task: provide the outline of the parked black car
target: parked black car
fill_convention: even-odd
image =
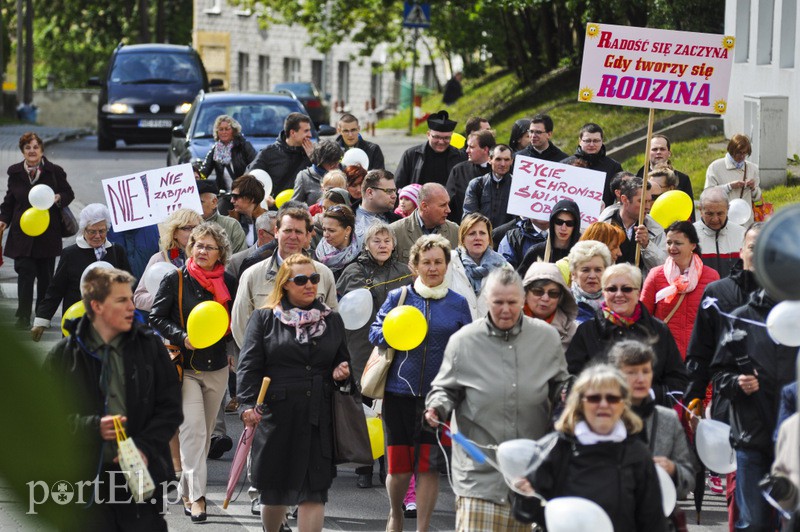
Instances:
[[[97,148],[102,151],[115,149],[117,139],[125,140],[125,144],[170,142],[172,128],[183,121],[192,101],[200,90],[208,91],[212,87],[222,87],[222,80],[216,79],[209,81],[199,54],[190,46],[159,44],[120,45],[113,51],[106,73],[102,78],[94,77],[89,79],[89,85],[101,87],[98,105]]]
[[[189,162],[196,163],[204,158],[214,143],[213,132],[213,124],[217,117],[224,114],[234,117],[241,125],[244,137],[250,142],[257,151],[275,142],[282,129],[286,116],[294,111],[305,114],[305,110],[299,101],[285,94],[263,93],[235,93],[229,92],[209,93],[201,92],[195,99],[182,124],[174,128],[167,160],[167,166]],[[318,134],[323,136],[335,134],[335,129],[327,125],[318,129],[312,128],[312,137],[315,142]]]
[[[313,82],[286,82],[274,84],[273,91],[277,92],[283,90],[288,90],[298,98],[303,104],[307,112],[307,114],[318,128],[322,125],[330,125],[330,108],[328,103],[323,98]]]

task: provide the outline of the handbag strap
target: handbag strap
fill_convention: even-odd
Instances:
[[[408,290],[408,285],[406,285],[402,287],[401,295],[398,301],[398,306],[400,306],[404,305],[407,296]]]
[[[178,299],[179,313],[181,326],[184,330],[186,328],[185,326],[183,312],[183,271],[179,269],[178,277],[179,275],[178,284]]]
[[[740,198],[743,198],[744,191],[745,187],[744,183],[746,183],[747,167],[746,162],[745,160],[744,166],[743,181],[743,185],[741,189],[740,190]]]
[[[681,293],[679,299],[677,303],[663,321],[667,325],[671,319],[679,308],[685,297],[685,293]]]

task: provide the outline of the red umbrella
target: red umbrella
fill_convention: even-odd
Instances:
[[[226,496],[223,502],[223,509],[227,509],[233,494],[239,481],[252,445],[256,427],[245,425],[244,429],[237,445],[231,468],[227,485]],[[258,413],[262,415],[263,403],[270,381],[270,377],[264,377],[255,408]]]

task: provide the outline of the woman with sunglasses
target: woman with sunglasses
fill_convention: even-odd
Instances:
[[[549,324],[559,333],[562,348],[565,352],[577,329],[576,317],[578,312],[578,308],[572,293],[566,284],[560,271],[556,265],[544,262],[535,262],[528,270],[523,281],[525,292],[525,302],[523,310],[526,316],[537,318]]]
[[[315,254],[318,261],[326,265],[334,273],[334,278],[338,280],[345,268],[356,260],[362,249],[355,235],[355,216],[352,210],[346,205],[335,205],[325,210],[322,216],[323,237],[317,245]]]
[[[447,286],[446,273],[451,257],[450,242],[439,234],[420,236],[410,250],[409,267],[417,277],[411,286],[391,290],[371,326],[370,340],[374,346],[388,347],[383,331],[384,320],[389,312],[398,306],[401,295],[406,292],[404,305],[414,306],[423,314],[428,324],[427,333],[421,344],[412,350],[396,352],[388,372],[383,401],[383,419],[387,449],[388,473],[386,485],[390,502],[390,509],[386,530],[393,531],[403,530],[403,502],[413,473],[415,479],[417,516],[416,529],[422,532],[427,531],[438,494],[439,467],[444,465],[443,455],[433,432],[423,431],[421,425],[426,395],[431,389],[431,384],[442,363],[445,348],[450,337],[465,325],[472,323],[472,316],[466,300]]]
[[[590,361],[607,361],[609,349],[617,342],[628,339],[638,340],[651,344],[656,356],[652,386],[657,404],[670,407],[674,404],[667,394],[673,391],[684,391],[688,382],[688,375],[676,343],[667,325],[655,318],[639,300],[642,278],[641,269],[627,263],[613,265],[604,271],[601,280],[604,299],[594,317],[579,325],[566,353],[569,373],[578,375]]]
[[[344,325],[341,317],[316,298],[320,278],[311,259],[299,253],[287,257],[276,274],[274,287],[265,306],[254,311],[248,323],[239,361],[237,386],[244,424],[257,426],[251,457],[253,484],[260,492],[262,524],[267,532],[279,532],[288,506],[298,505],[298,530],[319,531],[323,529],[324,511],[335,470],[333,462],[331,405],[335,384],[350,377],[349,360]],[[271,377],[264,418],[253,408],[264,376]]]
[[[532,490],[547,499],[570,496],[587,499],[599,505],[609,517],[616,532],[640,531],[667,532],[667,521],[664,516],[658,478],[650,451],[640,437],[643,426],[642,421],[631,409],[630,389],[623,375],[615,368],[606,364],[588,367],[577,379],[568,396],[566,408],[556,423],[557,439],[555,445],[538,468],[518,485],[523,491]],[[537,500],[529,506],[541,513],[533,516],[538,522],[544,522],[543,507]]]
[[[229,327],[232,302],[237,290],[237,280],[225,271],[225,265],[230,254],[230,243],[224,230],[216,223],[206,222],[195,227],[190,233],[186,248],[189,257],[181,269],[167,274],[162,281],[154,299],[149,318],[151,326],[172,345],[179,346],[183,357],[183,374],[182,393],[184,418],[179,428],[179,437],[182,475],[180,479],[179,490],[183,500],[184,512],[194,522],[206,521],[207,456],[216,419],[228,382],[229,365],[233,363],[232,357],[228,358],[226,344],[232,340]],[[198,304],[212,300],[225,307],[228,317],[228,328],[222,339],[207,348],[195,349],[188,336],[186,326],[190,313]]]
[[[517,272],[524,278],[528,268],[535,262],[541,260],[545,262],[555,263],[560,260],[567,257],[572,247],[580,238],[580,228],[581,214],[578,206],[573,200],[561,200],[555,205],[550,216],[550,225],[546,241],[533,246],[526,254],[518,267]],[[565,263],[564,270],[568,271]]]

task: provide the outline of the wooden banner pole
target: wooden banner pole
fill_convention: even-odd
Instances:
[[[645,199],[645,194],[647,190],[648,176],[650,169],[649,155],[654,123],[654,110],[652,107],[649,111],[646,144],[643,175],[642,176],[643,184],[639,212],[638,225],[642,225],[644,223],[646,202]],[[635,256],[635,265],[638,267],[640,263],[641,247],[637,241]]]

